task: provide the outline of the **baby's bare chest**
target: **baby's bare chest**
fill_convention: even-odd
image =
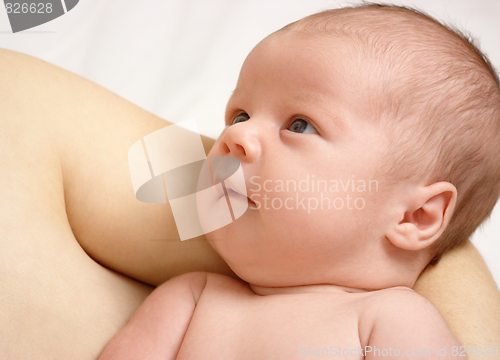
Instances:
[[[214,289],[207,289],[201,297],[191,321],[177,359],[302,359],[308,356],[320,356],[354,360],[362,358],[358,351],[361,347],[358,330],[359,311],[353,302],[333,294],[301,294],[258,296],[252,293]]]

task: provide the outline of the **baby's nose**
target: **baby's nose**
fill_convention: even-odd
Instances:
[[[260,139],[258,130],[255,125],[248,121],[235,124],[228,127],[221,136],[219,143],[219,150],[222,155],[229,155],[234,157],[243,162],[251,162],[256,160],[260,156],[261,150]]]

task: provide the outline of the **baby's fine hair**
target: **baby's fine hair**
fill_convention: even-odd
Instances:
[[[366,84],[360,84],[360,93],[368,94],[362,105],[373,121],[378,121],[386,126],[391,142],[387,156],[387,167],[379,170],[395,183],[404,179],[423,181],[429,184],[440,181],[448,181],[456,187],[458,193],[456,205],[449,225],[434,246],[434,263],[448,249],[468,239],[479,225],[489,216],[500,194],[500,92],[498,76],[486,56],[461,32],[444,25],[422,12],[404,7],[369,3],[355,7],[324,11],[302,19],[283,28],[279,32],[292,32],[298,36],[334,36],[337,40],[344,41],[354,52],[348,56],[360,70]]]

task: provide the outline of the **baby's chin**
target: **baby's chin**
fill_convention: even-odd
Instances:
[[[302,285],[307,283],[306,275],[303,271],[299,277],[296,273],[296,268],[290,264],[287,271],[283,268],[275,266],[271,260],[265,261],[256,254],[251,251],[246,250],[241,246],[234,244],[229,244],[229,240],[224,237],[224,232],[219,229],[210,233],[205,234],[207,241],[218,254],[238,277],[245,282],[255,285],[265,287],[281,287]],[[303,282],[298,284],[298,280]]]
[[[285,287],[302,286],[316,284],[333,284],[337,279],[328,278],[323,268],[319,266],[317,257],[303,252],[296,252],[288,257],[284,257],[284,253],[273,248],[265,248],[265,243],[259,243],[256,238],[245,236],[238,232],[233,231],[234,223],[229,226],[218,229],[204,235],[208,242],[241,280],[253,285],[265,287]],[[348,287],[349,284],[342,284]]]

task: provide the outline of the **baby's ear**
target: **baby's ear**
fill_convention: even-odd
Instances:
[[[419,187],[414,191],[406,203],[406,207],[402,221],[390,225],[386,234],[387,239],[395,246],[402,249],[415,251],[423,249],[431,245],[442,234],[449,222],[455,206],[457,195],[457,190],[453,184],[446,182],[439,182],[433,184]]]

